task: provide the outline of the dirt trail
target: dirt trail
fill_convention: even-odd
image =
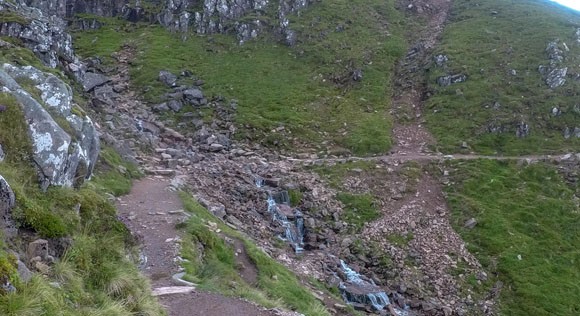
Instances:
[[[162,177],[149,177],[135,182],[130,193],[118,199],[117,206],[120,216],[132,233],[138,237],[142,245],[142,251],[146,259],[142,266],[142,270],[151,280],[153,288],[183,285],[173,281],[172,276],[180,270],[178,264],[180,233],[174,226],[187,217],[182,208],[183,206],[176,192],[169,189],[169,180]],[[221,316],[228,315],[251,316],[274,316],[279,314],[239,299],[225,297],[218,294],[196,291],[192,293],[161,296],[160,301],[166,308],[170,316]]]

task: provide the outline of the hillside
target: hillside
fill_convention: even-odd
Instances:
[[[266,316],[341,315],[574,315],[580,314],[580,104],[576,101],[579,92],[580,14],[545,0],[281,0],[193,1],[0,0],[0,208],[2,212],[0,252],[0,315],[262,315]]]

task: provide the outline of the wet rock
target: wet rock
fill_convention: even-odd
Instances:
[[[161,82],[170,87],[172,87],[176,86],[177,78],[177,76],[168,71],[163,70],[159,72],[158,78]]]

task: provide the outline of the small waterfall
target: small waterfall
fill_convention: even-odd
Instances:
[[[344,300],[350,304],[357,303],[371,306],[378,311],[382,310],[387,306],[391,304],[387,294],[383,291],[371,280],[367,281],[362,278],[360,274],[353,270],[341,259],[341,266],[347,278],[347,281],[340,284],[340,289]],[[396,311],[400,315],[405,315],[404,311]]]
[[[287,191],[283,191],[275,193],[268,192],[267,202],[268,206],[267,210],[272,216],[272,220],[280,224],[284,229],[284,235],[279,237],[283,240],[288,241],[293,247],[296,253],[303,253],[304,226],[304,221],[302,213],[297,209],[293,210],[294,221],[290,221],[286,215],[281,211],[279,205],[284,205],[289,208],[290,204],[290,199]],[[255,181],[257,188],[262,188],[264,185],[264,180],[256,176]]]

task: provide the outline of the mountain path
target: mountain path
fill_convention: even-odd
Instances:
[[[246,316],[283,316],[292,314],[276,310],[268,310],[245,300],[197,290],[193,284],[188,284],[175,275],[181,272],[180,264],[180,247],[182,232],[175,228],[177,224],[186,220],[189,216],[183,209],[183,205],[176,191],[171,185],[169,177],[157,175],[135,181],[129,194],[118,198],[116,204],[120,218],[140,243],[142,254],[141,270],[150,280],[154,292],[170,288],[182,293],[167,294],[158,296],[160,302],[170,316],[223,316],[227,315]],[[132,121],[141,122],[139,117],[152,119],[156,116],[150,112],[149,107],[136,97],[136,92],[131,89],[125,89],[119,96],[119,110]],[[130,87],[129,73],[130,63],[136,52],[127,45],[115,56],[118,62],[117,74],[113,80],[118,84]],[[156,168],[159,163],[151,154],[136,157],[142,168]],[[117,137],[124,138],[121,130]]]
[[[173,275],[179,272],[179,248],[181,232],[175,228],[177,224],[187,218],[177,192],[171,189],[169,180],[160,176],[143,178],[135,182],[129,194],[118,198],[117,205],[119,215],[126,225],[141,243],[143,256],[142,271],[149,278],[154,289],[172,286],[180,286],[185,289],[190,289],[173,279]],[[159,300],[168,312],[168,316],[222,316],[226,315],[249,316],[274,316],[279,314],[240,299],[226,297],[222,295],[194,290],[190,293],[166,295],[160,296]]]

